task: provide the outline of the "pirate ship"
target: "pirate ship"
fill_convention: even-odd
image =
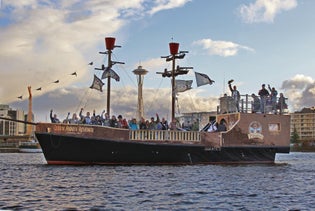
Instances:
[[[133,130],[94,125],[77,124],[41,123],[36,124],[35,135],[43,151],[47,164],[69,164],[74,165],[91,164],[114,165],[131,165],[138,164],[145,165],[186,164],[245,163],[274,163],[276,153],[289,153],[290,147],[290,115],[284,115],[252,113],[245,110],[239,112],[235,110],[229,97],[225,96],[220,99],[220,106],[215,117],[215,122],[224,122],[226,130],[222,131],[210,132],[206,130],[196,131],[168,130]],[[184,68],[176,67],[176,60],[185,58],[186,51],[179,51],[179,43],[169,43],[170,55],[163,58],[168,62],[172,62],[172,70],[159,73],[164,77],[170,77],[172,86],[172,99],[171,118],[175,119],[175,79],[177,75],[187,74],[190,68]],[[105,38],[108,60],[108,65],[101,68],[104,72],[103,78],[107,78],[107,111],[110,112],[110,81],[115,75],[111,68],[117,62],[111,61],[111,53],[116,46],[114,37]],[[210,83],[211,79],[204,77]],[[98,81],[99,86],[104,85]]]

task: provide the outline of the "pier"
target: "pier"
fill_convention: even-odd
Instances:
[[[6,135],[1,135],[0,138],[0,153],[14,153],[19,152],[19,142],[22,142],[29,141],[30,137],[27,135],[12,136]]]

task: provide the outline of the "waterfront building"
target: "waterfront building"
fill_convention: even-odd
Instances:
[[[290,124],[291,137],[295,134],[299,136],[297,141],[302,142],[314,142],[315,140],[315,107],[310,107],[312,108],[304,108],[300,111],[295,112],[291,114],[291,126]]]
[[[10,121],[6,120],[1,120],[0,118],[0,136],[7,136],[20,135],[24,135],[25,133],[25,124],[23,123]],[[16,110],[9,107],[9,105],[0,104],[0,116],[3,117],[12,119],[17,120],[25,121],[25,118],[24,111],[20,110]]]

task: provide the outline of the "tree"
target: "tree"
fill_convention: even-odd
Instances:
[[[292,134],[291,135],[290,142],[293,143],[299,143],[299,136],[295,127],[294,126],[294,130]]]

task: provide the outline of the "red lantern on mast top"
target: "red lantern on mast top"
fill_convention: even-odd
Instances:
[[[178,53],[179,45],[179,43],[172,42],[168,44],[170,45],[169,46],[171,55],[174,55]]]
[[[115,46],[115,38],[113,37],[106,37],[105,39],[106,49],[109,50],[113,50]]]

